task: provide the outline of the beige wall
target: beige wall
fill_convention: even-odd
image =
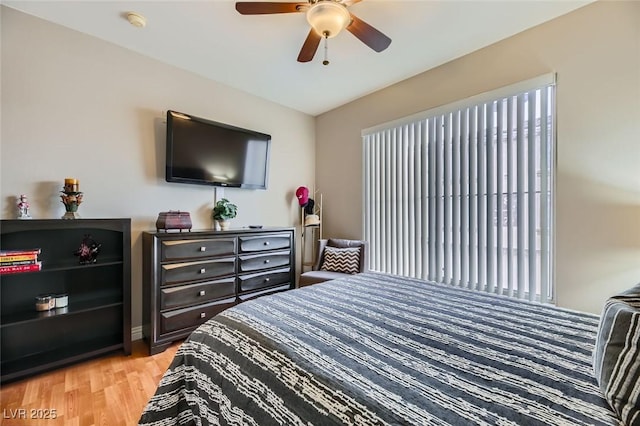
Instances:
[[[272,148],[268,191],[225,189],[225,195],[238,205],[239,212],[233,226],[256,224],[293,227],[299,217],[294,191],[300,185],[314,186],[315,118],[167,65],[89,36],[52,24],[1,6],[1,95],[0,193],[2,218],[14,218],[16,214],[16,197],[24,192],[30,199],[32,216],[36,218],[59,218],[65,212],[58,195],[65,177],[80,179],[80,189],[86,194],[78,212],[85,218],[128,217],[132,219],[132,321],[134,326],[141,325],[141,231],[153,229],[158,212],[171,209],[191,212],[194,228],[210,228],[212,224],[209,214],[214,202],[214,188],[164,182],[164,135],[163,110],[172,109],[271,134]]]
[[[357,238],[362,237],[361,174],[361,130],[369,127],[549,72],[557,72],[557,142],[555,276],[557,303],[561,306],[599,313],[605,297],[640,282],[640,2],[605,2],[601,1],[387,88],[317,117],[316,185],[324,194],[324,235]]]
[[[225,194],[241,208],[235,224],[295,225],[298,213],[292,192],[300,185],[315,186],[324,195],[324,235],[361,238],[361,129],[552,71],[557,73],[558,142],[556,208],[556,273],[557,297],[559,305],[598,313],[605,297],[640,281],[640,130],[640,2],[598,2],[315,118],[277,105],[82,34],[2,7],[0,175],[1,218],[15,217],[15,197],[23,192],[29,196],[35,218],[58,218],[64,213],[57,194],[65,177],[78,177],[86,198],[79,211],[83,217],[132,217],[133,289],[133,326],[141,324],[140,231],[152,229],[158,212],[170,209],[190,210],[195,228],[209,228],[213,194],[212,188],[166,183],[163,178],[164,135],[163,110],[175,109],[273,135],[270,187],[267,191],[225,190]]]

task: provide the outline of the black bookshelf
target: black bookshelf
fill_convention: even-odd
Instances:
[[[113,219],[84,219],[0,220],[0,250],[41,249],[39,260],[43,263],[40,271],[0,275],[0,381],[7,382],[112,352],[121,351],[128,355],[131,350],[131,225],[128,218]],[[87,234],[102,245],[96,263],[82,265],[74,254]],[[48,311],[36,311],[35,296],[62,293],[68,294],[68,306]]]

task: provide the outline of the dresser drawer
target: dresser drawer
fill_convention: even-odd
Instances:
[[[290,268],[284,268],[276,270],[254,274],[239,276],[239,292],[246,292],[291,282],[291,277]]]
[[[161,261],[165,261],[196,258],[202,257],[232,255],[236,253],[236,238],[221,238],[219,239],[206,239],[184,240],[178,240],[162,241],[161,250]]]
[[[243,236],[239,237],[239,248],[241,253],[282,249],[291,247],[291,243],[290,234],[271,234],[273,235],[253,236]]]
[[[290,251],[285,251],[255,255],[249,255],[239,256],[239,272],[245,272],[285,266],[290,265]]]
[[[239,297],[239,303],[259,297],[285,291],[292,289],[288,283],[287,285],[283,285],[276,287],[269,287],[265,289],[241,294]]]
[[[219,259],[165,264],[161,266],[161,281],[160,285],[164,285],[190,281],[199,281],[227,275],[233,275],[235,272],[235,257],[228,257]]]
[[[215,315],[230,307],[234,306],[237,303],[235,297],[222,300],[207,304],[161,313],[161,333],[167,333],[178,330],[195,327],[203,323]]]
[[[232,277],[223,279],[201,283],[171,287],[166,287],[161,289],[161,295],[160,310],[172,309],[183,306],[205,303],[214,300],[226,297],[233,297],[235,294],[235,277]]]

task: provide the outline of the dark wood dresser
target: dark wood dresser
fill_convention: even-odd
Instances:
[[[162,352],[175,341],[186,337],[198,326],[216,314],[243,301],[264,295],[295,288],[295,228],[265,228],[261,229],[238,229],[226,231],[209,230],[185,232],[143,232],[143,333],[151,354]]]

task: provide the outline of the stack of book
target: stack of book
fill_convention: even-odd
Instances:
[[[24,250],[0,250],[0,275],[36,271],[41,270],[41,261],[39,261],[38,257],[41,251],[40,249],[28,249]]]

